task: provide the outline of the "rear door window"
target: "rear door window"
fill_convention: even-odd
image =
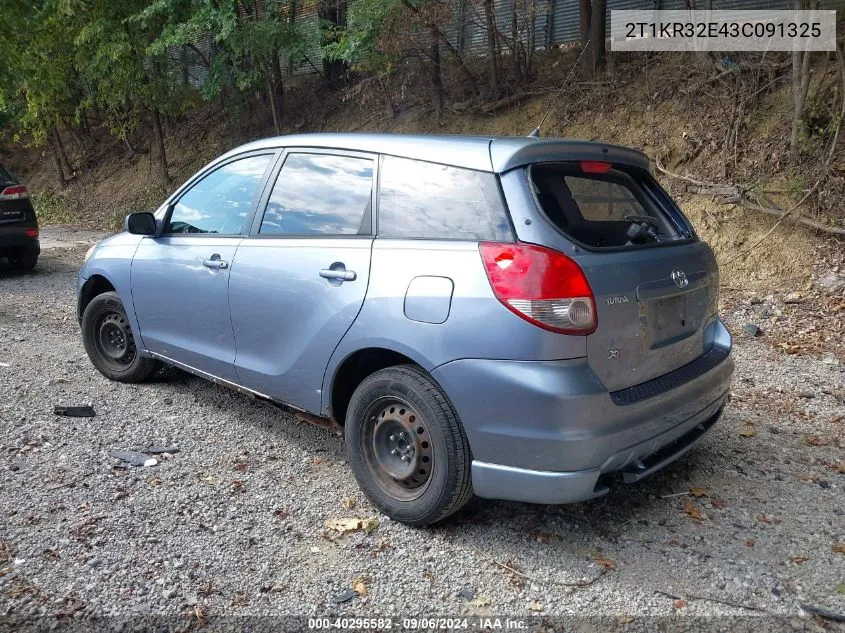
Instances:
[[[648,172],[632,167],[612,166],[606,163],[561,163],[557,164],[534,164],[530,170],[531,181],[537,201],[547,218],[563,233],[588,247],[603,248],[635,247],[687,239],[693,236],[690,225]]]
[[[452,239],[480,241],[512,241],[513,237],[506,211],[495,174],[391,156],[384,156],[379,179],[380,183],[378,233],[380,237],[403,238]]]
[[[370,158],[313,153],[290,153],[286,158],[272,191],[259,230],[260,235],[353,235],[370,233],[374,161]]]

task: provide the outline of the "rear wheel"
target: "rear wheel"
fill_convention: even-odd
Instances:
[[[460,509],[472,495],[470,472],[471,458],[469,444],[455,410],[437,384],[422,370],[409,364],[380,370],[365,379],[354,392],[348,408],[345,426],[345,439],[347,456],[354,475],[363,492],[383,513],[400,522],[415,526],[425,526],[440,520]]]
[[[107,292],[94,297],[84,311],[82,321],[83,342],[87,353],[93,364],[103,375],[112,380],[130,383],[142,382],[152,375],[161,365],[158,361],[140,355],[121,301],[115,292]]]
[[[30,271],[34,269],[37,263],[38,257],[38,253],[24,250],[9,256],[9,262],[11,267],[16,270],[25,271]]]

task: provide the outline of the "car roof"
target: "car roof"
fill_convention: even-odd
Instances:
[[[649,169],[649,160],[642,152],[621,146],[597,142],[555,138],[442,135],[420,135],[373,133],[308,133],[273,137],[252,142],[232,150],[220,159],[249,151],[276,148],[312,148],[349,150],[384,154],[483,171],[503,172],[532,163],[583,160],[599,160],[630,165]]]

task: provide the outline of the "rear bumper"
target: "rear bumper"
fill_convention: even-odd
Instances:
[[[26,236],[26,231],[32,229],[38,229],[37,225],[24,225],[6,226],[0,225],[0,257],[10,250],[29,250],[40,254],[40,243],[38,237],[34,238]]]
[[[583,359],[541,362],[465,359],[445,364],[431,372],[451,398],[461,418],[473,452],[472,476],[475,493],[482,497],[542,503],[568,503],[597,497],[608,492],[605,482],[612,473],[621,473],[626,482],[636,481],[675,460],[691,448],[717,420],[728,396],[733,368],[733,360],[726,354],[720,363],[683,382],[667,381],[667,390],[625,405],[617,404]],[[714,344],[729,352],[732,340],[720,322]]]

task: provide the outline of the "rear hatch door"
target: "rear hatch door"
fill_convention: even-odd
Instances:
[[[715,316],[718,276],[715,260],[709,247],[695,237],[689,222],[649,173],[641,167],[592,161],[533,164],[528,172],[537,202],[546,217],[574,246],[570,252],[582,268],[594,292],[598,325],[596,331],[587,336],[587,355],[590,366],[609,391],[617,391],[665,374],[693,361],[705,352],[704,326]]]

